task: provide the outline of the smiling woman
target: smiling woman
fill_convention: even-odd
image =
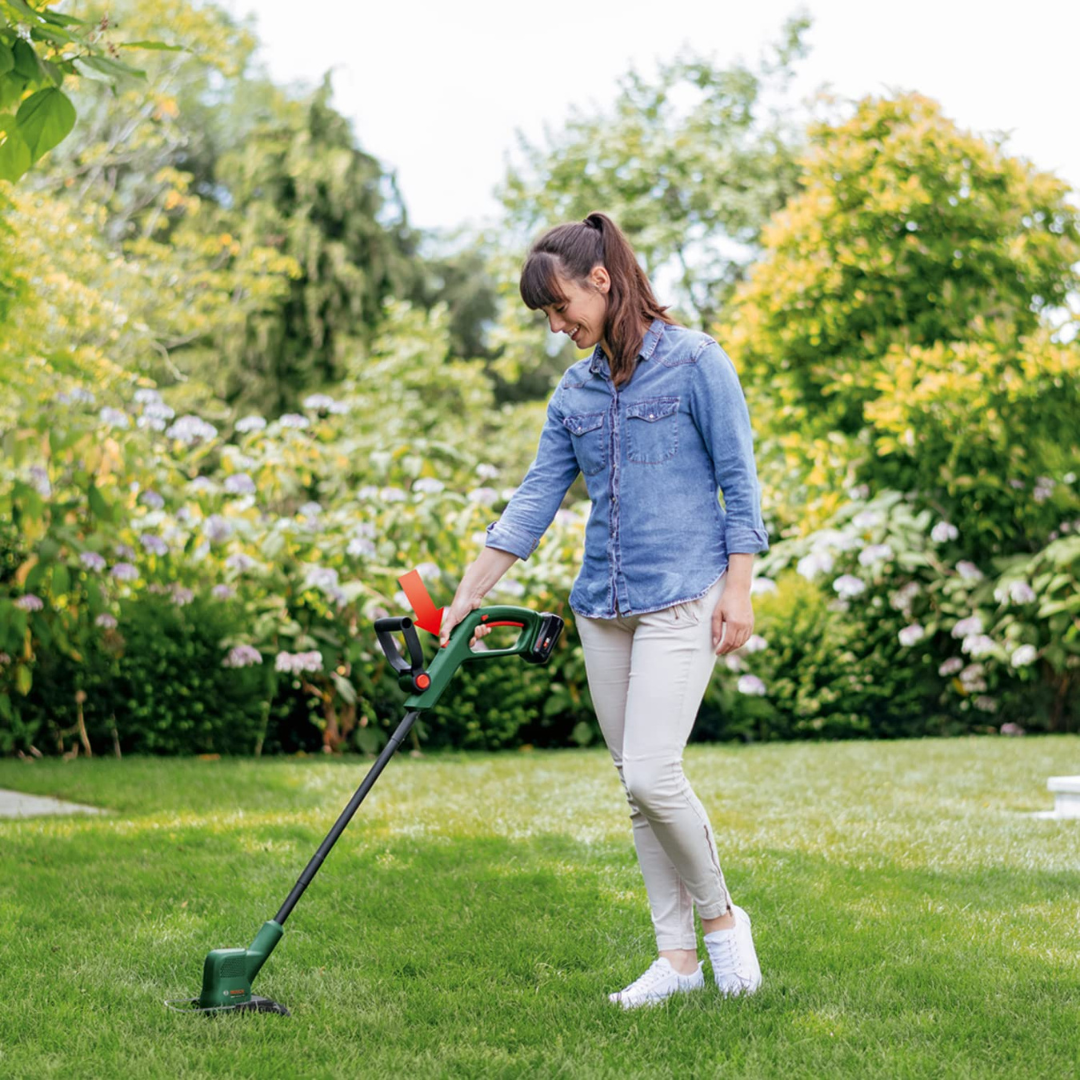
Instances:
[[[673,325],[666,307],[660,305],[625,236],[608,216],[596,211],[582,221],[557,226],[546,233],[532,247],[521,276],[520,293],[527,307],[547,313],[553,333],[566,332],[579,349],[590,349],[599,344],[610,361],[614,386],[621,387],[630,377],[648,327],[654,319]]]
[[[698,910],[717,985],[725,996],[755,992],[762,982],[747,913],[730,900],[708,814],[683,774],[682,755],[718,656],[743,646],[753,627],[750,589],[752,554],[767,548],[747,408],[734,366],[719,344],[706,334],[677,325],[660,305],[627,240],[609,217],[593,212],[583,221],[555,226],[534,242],[521,273],[520,292],[527,307],[545,312],[554,333],[565,333],[591,356],[570,366],[552,396],[534,462],[497,522],[488,525],[485,549],[466,573],[441,626],[443,641],[508,567],[507,559],[531,557],[578,473],[584,474],[592,505],[585,536],[584,564],[569,595],[596,717],[629,801],[632,833],[649,898],[659,955],[639,979],[609,997],[624,1008],[646,1005],[705,985],[695,941],[694,908]]]

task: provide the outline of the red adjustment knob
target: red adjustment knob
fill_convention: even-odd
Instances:
[[[481,616],[481,620],[482,622],[487,620],[489,616],[485,614]]]
[[[425,689],[429,687],[431,683],[430,677],[425,673],[416,677],[416,686],[420,689]]]

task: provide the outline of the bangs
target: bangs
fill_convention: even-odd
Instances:
[[[535,311],[548,306],[566,302],[568,298],[559,288],[556,273],[556,268],[559,262],[558,257],[550,253],[533,251],[529,256],[523,269],[520,281],[520,293],[525,304],[528,308]]]

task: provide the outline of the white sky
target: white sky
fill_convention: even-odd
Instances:
[[[333,67],[334,107],[352,119],[360,146],[394,170],[413,226],[449,229],[495,217],[498,207],[491,190],[504,174],[506,155],[516,150],[516,129],[536,143],[547,124],[557,129],[574,105],[589,111],[612,104],[617,79],[633,63],[643,74],[653,73],[657,59],[671,59],[684,43],[724,64],[739,56],[754,69],[763,46],[778,39],[781,25],[799,4],[774,0],[620,0],[551,0],[532,6],[509,0],[383,0],[379,3],[325,0],[219,0],[238,17],[254,14],[261,59],[276,82],[303,81],[313,86]],[[936,99],[959,126],[977,132],[1008,131],[1007,150],[1080,186],[1080,146],[1075,119],[1076,44],[1080,39],[1080,4],[1061,0],[982,0],[806,0],[813,22],[808,38],[811,53],[800,65],[796,94],[808,93],[825,81],[845,97],[913,89]]]

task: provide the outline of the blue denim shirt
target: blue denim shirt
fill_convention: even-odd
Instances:
[[[768,533],[763,523],[748,409],[735,367],[723,349],[709,335],[655,319],[646,334],[632,378],[616,391],[603,347],[568,369],[550,399],[535,459],[497,522],[488,525],[485,545],[527,558],[534,552],[580,470],[593,505],[586,525],[584,561],[568,599],[575,614],[602,619],[642,614],[702,597],[726,570],[730,553],[756,553],[768,549]],[[725,508],[718,503],[718,488],[723,492]]]

